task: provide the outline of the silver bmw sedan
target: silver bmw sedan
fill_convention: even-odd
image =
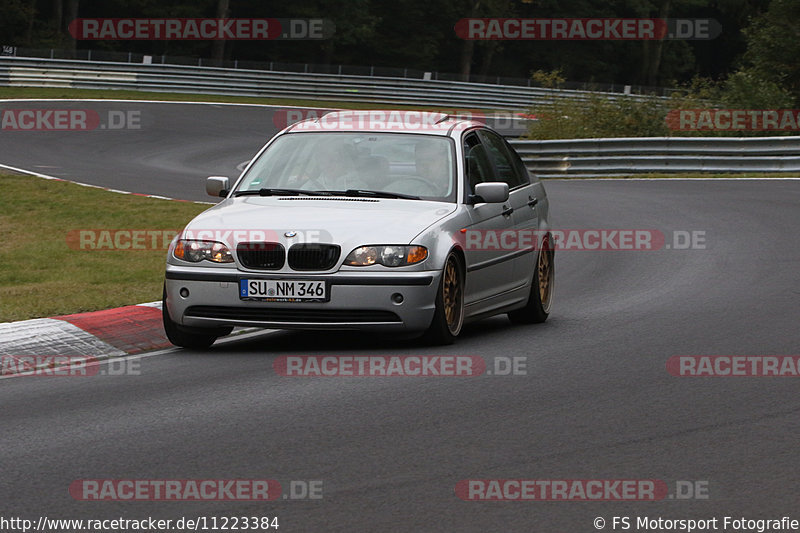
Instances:
[[[163,298],[164,327],[171,343],[182,347],[205,348],[237,326],[283,329],[373,329],[424,335],[431,343],[452,344],[466,322],[504,313],[515,323],[545,322],[551,309],[554,285],[554,243],[550,232],[548,200],[542,183],[527,170],[517,153],[499,134],[477,121],[464,120],[441,113],[410,111],[341,111],[293,124],[274,136],[258,153],[232,186],[228,177],[208,177],[207,193],[225,199],[190,221],[168,249]]]

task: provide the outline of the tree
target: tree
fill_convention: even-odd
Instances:
[[[221,65],[224,58],[225,48],[225,40],[216,40],[212,42],[212,60],[214,64]],[[229,0],[218,0],[216,10],[216,18],[221,19],[229,17]]]
[[[744,57],[756,74],[788,90],[796,102],[800,104],[800,27],[796,24],[800,17],[800,3],[796,0],[772,0],[767,11],[754,19],[749,27],[744,30],[748,47]]]

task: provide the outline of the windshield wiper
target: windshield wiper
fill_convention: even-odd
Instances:
[[[326,193],[340,194],[345,196],[368,197],[394,199],[403,199],[418,200],[422,199],[418,196],[382,191],[359,189],[348,189],[343,191],[323,191]]]
[[[299,195],[318,196],[324,194],[318,191],[296,189],[274,188],[262,188],[257,190],[242,190],[234,193],[235,197],[248,195],[271,196],[278,196],[276,195],[285,196],[293,195],[295,196]]]

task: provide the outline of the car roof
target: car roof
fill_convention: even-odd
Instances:
[[[305,120],[288,127],[285,133],[311,132],[384,132],[425,134],[447,136],[454,132],[459,132],[469,128],[486,126],[480,122],[473,120],[462,119],[447,113],[426,111],[408,110],[345,110],[328,113],[321,116]]]

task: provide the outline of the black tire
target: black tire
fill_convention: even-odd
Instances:
[[[180,347],[198,350],[203,350],[207,349],[220,337],[228,334],[232,331],[233,327],[217,328],[210,329],[206,328],[194,328],[179,325],[173,321],[169,315],[166,299],[166,290],[164,286],[162,298],[162,316],[165,333],[168,339],[172,344]]]
[[[459,255],[451,252],[445,262],[435,300],[435,312],[431,324],[423,337],[424,341],[431,344],[443,345],[452,344],[458,336],[463,325],[464,315],[464,300],[465,270]]]
[[[512,323],[523,324],[542,323],[546,321],[551,310],[553,298],[555,273],[554,268],[554,250],[552,244],[552,237],[548,234],[543,239],[542,244],[536,256],[536,261],[528,301],[525,307],[508,313],[508,316]]]

